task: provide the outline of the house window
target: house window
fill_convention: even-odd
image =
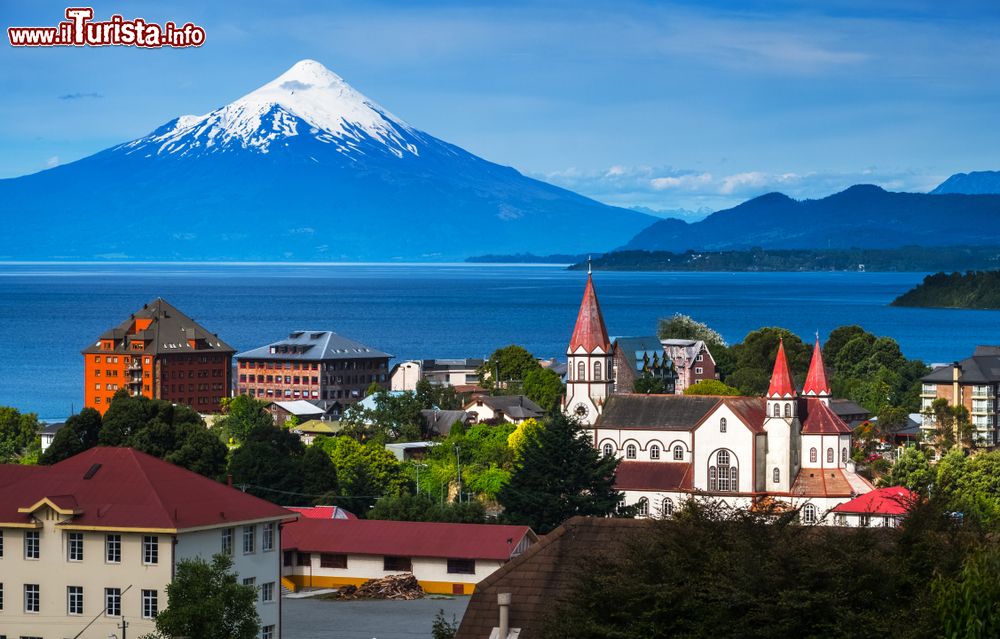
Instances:
[[[626,459],[636,459],[637,455],[637,447],[633,444],[629,444],[626,448]]]
[[[142,619],[151,619],[155,618],[158,612],[158,594],[156,590],[141,590]]]
[[[827,451],[827,463],[830,464],[834,463],[834,454],[835,456],[834,450],[831,446]]]
[[[695,374],[697,374],[699,375],[703,373],[703,368],[701,367],[695,367]]]
[[[105,614],[110,617],[117,617],[121,615],[121,592],[120,588],[105,588],[105,593],[106,609]]]
[[[637,505],[637,512],[638,516],[643,517],[647,517],[649,514],[649,503],[647,498],[643,497],[638,500]]]
[[[285,567],[289,567],[293,565],[294,557],[295,557],[295,553],[291,551],[285,551],[283,554],[283,564]]]
[[[83,615],[83,588],[80,586],[67,586],[67,614],[72,615]]]
[[[262,584],[261,589],[261,600],[265,603],[274,602],[275,582],[267,582]]]
[[[412,572],[412,565],[410,557],[389,556],[385,556],[383,570],[385,571],[408,572]]]
[[[266,625],[262,629],[261,639],[274,639],[275,635],[275,625]]]
[[[675,445],[673,448],[673,459],[676,461],[684,461],[684,451],[683,446],[679,445]]]
[[[254,525],[243,527],[243,554],[251,554],[255,552],[255,548],[256,526]]]
[[[242,585],[250,587],[254,589],[254,595],[256,600],[256,577],[251,577],[247,578],[243,578]]]
[[[780,470],[778,467],[774,467],[776,468],[773,468],[772,479],[773,483],[780,483]]]
[[[817,450],[814,446],[813,448],[810,448],[809,455],[809,461],[812,465],[813,464],[817,462],[817,454],[818,456]]]
[[[143,536],[143,563],[145,564],[154,565],[158,563],[158,536]]]
[[[817,523],[817,510],[814,504],[809,503],[803,506],[801,513],[802,513],[802,524],[811,525]]]
[[[674,505],[672,499],[667,497],[662,500],[662,512],[663,516],[671,516],[673,513]]]
[[[233,544],[234,528],[226,528],[221,530],[221,554],[232,556],[233,552]]]
[[[861,514],[859,518],[859,527],[866,527],[870,526],[870,514]]]
[[[447,572],[450,574],[475,574],[475,559],[447,559]]]
[[[79,532],[70,532],[68,535],[68,540],[67,555],[68,561],[72,561],[76,562],[83,561],[83,533]]]
[[[265,552],[273,551],[274,547],[274,523],[264,523],[262,530],[262,551]]]
[[[650,460],[660,460],[660,447],[654,444],[650,446]]]
[[[311,554],[307,553],[299,552],[296,556],[296,564],[299,566],[311,566]]]
[[[3,551],[4,549],[4,541],[3,532],[4,531],[0,530],[0,558],[2,558],[4,553]]]
[[[787,402],[784,406],[784,417],[787,418],[791,418],[792,416],[792,411],[791,404]]]
[[[577,381],[581,381],[585,380],[586,374],[586,368],[585,363],[581,361],[577,366]]]
[[[24,611],[27,613],[40,613],[40,586],[37,584],[24,584]]]
[[[323,553],[321,556],[320,566],[324,568],[346,569],[348,564],[348,559],[346,554],[337,554]]]
[[[613,456],[614,452],[613,444],[609,443],[605,443],[603,446],[603,452],[604,456],[608,457]]]
[[[703,354],[699,354],[698,356],[697,354],[696,360],[697,362],[701,362],[704,360],[704,356]]]
[[[107,534],[105,541],[105,551],[106,557],[105,561],[108,563],[120,563],[121,559],[121,535],[117,534]]]
[[[724,417],[720,419],[719,426],[720,433],[724,433],[727,432],[727,419]]]
[[[24,538],[24,558],[27,559],[36,560],[40,558],[40,531],[26,531]]]
[[[594,364],[594,379],[598,381],[602,380],[602,367],[601,362],[597,361]]]
[[[4,607],[4,595],[3,584],[4,583],[0,582],[0,611],[2,611]],[[2,635],[0,635],[0,639],[4,639]]]

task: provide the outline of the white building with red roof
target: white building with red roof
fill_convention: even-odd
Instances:
[[[918,499],[917,494],[904,487],[894,486],[876,489],[833,508],[833,523],[840,526],[857,527],[897,527]]]
[[[343,519],[320,519],[304,518],[286,526],[282,543],[283,557],[283,577],[299,588],[325,588],[352,585],[358,586],[368,580],[406,572],[412,573],[426,592],[449,594],[472,594],[477,583],[520,554],[537,541],[536,535],[526,526]]]
[[[584,294],[567,351],[566,391],[563,404],[563,411],[574,416],[583,424],[590,425],[597,419],[613,389],[613,352],[591,275],[589,271]]]
[[[83,639],[108,637],[126,617],[134,637],[154,630],[153,616],[168,605],[166,587],[171,581],[178,562],[195,556],[210,560],[215,553],[230,553],[240,580],[259,587],[257,606],[265,638],[280,637],[280,555],[282,522],[295,518],[295,513],[133,449],[96,447],[51,466],[0,465],[0,635],[49,639],[78,636]]]

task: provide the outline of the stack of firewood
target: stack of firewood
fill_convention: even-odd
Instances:
[[[391,575],[383,578],[366,581],[360,587],[350,586],[341,587],[334,596],[341,599],[381,599],[410,600],[422,598],[425,594],[415,577],[411,574]]]

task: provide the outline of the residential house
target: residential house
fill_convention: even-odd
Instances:
[[[715,361],[707,345],[701,340],[675,339],[665,339],[661,342],[668,356],[672,360],[676,374],[675,393],[682,394],[689,387],[703,380],[719,379]]]
[[[283,577],[297,588],[322,588],[361,584],[368,580],[401,573],[412,573],[426,592],[448,594],[471,594],[478,583],[535,543],[538,539],[529,527],[521,526],[342,519],[323,519],[303,518],[285,527],[283,538]]]
[[[339,421],[332,421],[312,419],[290,428],[290,431],[298,435],[305,445],[311,445],[317,437],[323,436],[330,437],[337,435],[343,428]]]
[[[56,434],[65,426],[65,422],[59,422],[55,423],[47,423],[43,424],[39,431],[41,451],[44,452],[52,443]]]
[[[435,436],[447,437],[450,433],[452,426],[456,423],[467,423],[470,419],[470,414],[463,410],[441,410],[436,408],[420,410],[425,421],[427,434],[432,437]]]
[[[917,495],[904,487],[894,486],[893,487],[879,488],[835,507],[832,511],[832,521],[826,521],[834,525],[850,527],[898,527],[907,513],[917,500]]]
[[[436,359],[411,360],[399,363],[393,369],[391,375],[391,389],[401,391],[415,391],[417,382],[423,379],[428,380],[431,384],[453,386],[459,392],[468,392],[473,389],[480,388],[479,370],[485,361],[481,358],[440,358]]]
[[[612,348],[614,353],[613,364],[613,393],[635,393],[635,383],[638,379],[649,378],[660,381],[666,393],[674,393],[676,375],[674,370],[673,361],[667,354],[665,349],[658,338],[654,336],[646,337],[621,337],[613,339]]]
[[[527,419],[537,419],[544,416],[544,410],[530,399],[523,395],[503,395],[497,396],[477,395],[463,407],[468,416],[470,421],[481,422],[490,422],[496,420],[502,420],[514,423],[519,423]]]
[[[846,399],[830,399],[829,404],[831,409],[840,419],[846,423],[853,429],[871,417],[871,413],[854,401]]]
[[[398,461],[411,461],[423,459],[426,455],[430,448],[439,445],[439,442],[425,441],[417,442],[405,442],[385,444],[385,449],[392,453]]]
[[[984,445],[992,446],[998,443],[998,398],[1000,394],[1000,346],[976,346],[973,356],[952,364],[936,368],[922,379],[921,408],[924,413],[922,427],[926,437],[931,438],[937,427],[935,418],[927,413],[935,400],[945,398],[950,406],[964,406],[969,413],[976,439]]]
[[[104,414],[116,392],[123,389],[133,396],[141,396],[189,405],[200,413],[219,413],[221,399],[230,396],[232,383],[232,357],[235,350],[218,337],[161,298],[157,298],[132,314],[119,325],[104,332],[93,344],[82,351],[84,358],[84,405]]]
[[[319,403],[300,399],[300,400],[266,402],[265,407],[272,416],[275,426],[282,426],[294,420],[301,423],[311,420],[320,420],[326,416],[326,411]]]
[[[393,356],[329,331],[293,331],[287,338],[238,354],[238,379],[237,392],[264,400],[278,401],[309,400],[318,404],[334,419],[339,418],[345,408],[361,400],[371,385],[384,389],[389,385],[388,361]]]
[[[231,555],[240,582],[254,584],[258,590],[256,605],[265,637],[280,637],[281,523],[295,517],[290,511],[133,449],[96,447],[51,466],[0,465],[0,635],[57,639],[74,636],[87,629],[86,637],[108,637],[126,617],[134,637],[154,631],[154,616],[168,605],[167,590],[179,561],[198,557],[208,560],[217,552]]]

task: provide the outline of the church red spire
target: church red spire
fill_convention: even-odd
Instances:
[[[780,340],[769,388],[767,394],[768,398],[782,398],[793,397],[797,394],[793,385],[783,345],[783,340]]]
[[[817,336],[813,354],[805,385],[803,389],[803,395],[824,397],[832,394],[828,383],[819,340]]]
[[[610,352],[611,346],[591,276],[588,272],[588,279],[569,347],[569,352],[574,352],[581,347],[588,353],[592,353],[599,347],[606,353]]]

